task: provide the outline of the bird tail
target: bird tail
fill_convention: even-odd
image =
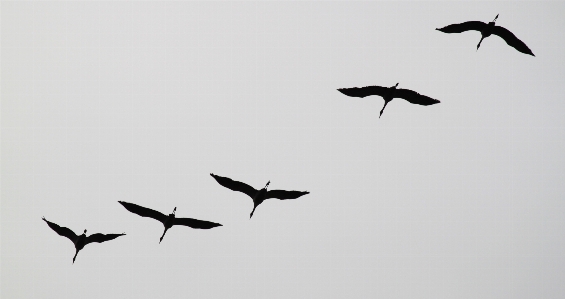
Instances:
[[[381,117],[387,104],[389,103],[385,101],[385,103],[381,111],[380,112],[379,119]]]
[[[253,215],[256,208],[256,207],[255,205],[250,215],[250,219],[251,219]]]
[[[484,36],[482,36],[480,41],[479,42],[477,46],[477,52],[479,48],[483,39],[484,39]]]
[[[78,254],[79,250],[76,250],[76,252],[73,258],[73,265]]]
[[[166,233],[168,229],[165,229],[164,233],[163,234],[160,239],[159,244],[160,244],[162,240],[164,237],[164,236]]]

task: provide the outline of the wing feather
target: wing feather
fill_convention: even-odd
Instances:
[[[511,32],[505,28],[500,26],[495,26],[492,33],[502,38],[509,45],[513,47],[520,52],[534,56],[533,52],[529,49],[527,45],[519,39]]]
[[[276,190],[269,190],[266,195],[265,197],[266,199],[271,198],[277,198],[281,200],[291,199],[295,199],[310,193],[307,191],[296,191]]]
[[[222,226],[221,224],[208,221],[200,220],[189,218],[175,218],[173,224],[176,225],[182,225],[197,229],[210,229],[215,227]]]
[[[210,175],[221,185],[233,191],[238,191],[246,194],[252,198],[255,196],[258,191],[252,187],[244,183],[232,180],[232,179],[226,177],[222,177],[211,173]]]
[[[86,244],[95,242],[100,243],[107,241],[112,240],[118,237],[125,235],[124,233],[122,234],[107,234],[98,233],[90,235],[86,239]]]
[[[425,106],[440,103],[440,101],[420,94],[414,91],[405,89],[397,89],[394,95],[395,98],[401,98],[406,100],[409,102],[414,104],[425,105]]]
[[[446,26],[442,28],[437,28],[436,30],[446,33],[460,33],[471,30],[481,31],[487,24],[483,22],[479,21],[469,21],[467,22],[460,23],[456,24],[453,24]]]
[[[77,237],[78,237],[73,231],[68,228],[64,227],[62,227],[54,223],[47,220],[43,217],[42,219],[48,224],[48,226],[60,235],[65,237],[72,241],[74,243]]]
[[[133,213],[143,217],[147,217],[155,219],[163,223],[167,220],[167,216],[157,211],[137,205],[135,204],[122,201],[119,201],[120,204],[124,206],[127,210]]]
[[[382,97],[386,96],[389,91],[389,88],[385,87],[377,86],[368,86],[364,87],[344,88],[337,90],[344,94],[351,97],[359,97],[361,98],[373,95],[377,95]]]

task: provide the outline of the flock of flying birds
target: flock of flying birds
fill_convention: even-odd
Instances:
[[[413,104],[417,104],[426,106],[440,103],[440,101],[407,89],[397,89],[398,83],[393,87],[372,86],[337,89],[342,93],[351,97],[365,97],[373,95],[381,96],[385,102],[379,116],[380,119],[387,104],[395,98],[401,98]],[[471,30],[475,30],[481,32],[481,38],[477,46],[478,51],[483,39],[493,34],[503,38],[508,45],[525,54],[535,56],[525,43],[504,27],[496,26],[497,15],[492,22],[486,23],[479,21],[471,21],[450,25],[436,29],[445,33],[459,33]],[[241,192],[252,198],[254,206],[250,214],[251,219],[257,207],[267,199],[274,198],[282,200],[298,198],[309,193],[308,191],[267,190],[270,180],[260,191],[247,184],[224,177],[219,176],[211,173],[210,175],[221,185],[233,191]],[[140,216],[152,218],[161,222],[164,227],[164,231],[159,241],[160,244],[167,231],[175,225],[182,225],[197,229],[209,229],[223,225],[218,223],[190,218],[179,218],[175,217],[176,207],[168,216],[160,212],[132,203],[118,201],[121,205],[129,211]],[[78,235],[68,228],[60,226],[43,218],[42,219],[58,234],[71,240],[75,246],[76,252],[73,258],[73,264],[79,251],[84,248],[87,244],[95,242],[100,243],[115,239],[126,234],[106,234],[96,233],[86,237],[86,228],[82,234]]]

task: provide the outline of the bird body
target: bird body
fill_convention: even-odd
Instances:
[[[236,181],[226,177],[222,177],[211,173],[210,175],[221,185],[233,191],[238,191],[246,194],[252,198],[254,205],[253,209],[250,215],[250,219],[252,217],[256,208],[267,199],[272,198],[277,198],[282,200],[289,199],[295,199],[309,193],[308,191],[297,191],[275,190],[266,190],[270,183],[270,181],[266,184],[264,188],[257,190],[250,186],[244,183]]]
[[[162,240],[167,231],[175,225],[182,225],[197,229],[210,229],[218,226],[222,226],[221,224],[208,221],[201,220],[189,218],[179,218],[175,217],[176,207],[175,207],[172,213],[167,216],[157,211],[134,204],[122,201],[118,202],[123,206],[129,211],[140,216],[152,218],[161,222],[164,226],[164,230],[163,234],[160,239],[159,244]]]
[[[496,26],[495,23],[499,15],[497,14],[493,21],[489,22],[488,24],[480,21],[470,21],[456,24],[452,24],[441,28],[437,28],[436,30],[446,33],[460,33],[471,30],[479,31],[481,34],[481,39],[477,46],[477,50],[478,50],[483,40],[493,34],[498,36],[505,40],[507,44],[513,47],[520,52],[530,55],[535,56],[525,43],[519,39],[511,32],[505,28],[500,26]]]
[[[87,229],[84,230],[83,234],[77,236],[73,231],[68,228],[60,226],[54,223],[47,220],[43,217],[42,219],[48,224],[48,226],[60,235],[65,237],[72,241],[75,247],[76,252],[73,258],[73,265],[74,263],[79,251],[83,249],[87,244],[94,242],[101,243],[107,241],[112,240],[120,236],[125,235],[125,233],[119,234],[101,234],[99,233],[93,234],[87,237],[86,235]]]
[[[411,90],[405,89],[397,89],[398,83],[396,85],[391,87],[373,86],[367,86],[359,88],[358,87],[350,88],[342,88],[337,90],[350,97],[359,97],[363,98],[367,96],[376,95],[380,96],[384,99],[385,103],[380,113],[379,118],[381,117],[387,104],[395,98],[402,98],[413,104],[417,104],[426,106],[435,104],[441,101],[420,94]]]

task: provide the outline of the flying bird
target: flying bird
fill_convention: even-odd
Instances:
[[[479,21],[470,21],[457,24],[452,24],[442,28],[435,29],[445,33],[459,33],[471,30],[475,30],[480,32],[482,36],[477,46],[477,50],[478,50],[484,38],[494,34],[504,39],[507,44],[513,47],[520,52],[534,56],[533,52],[529,49],[527,45],[519,39],[511,32],[505,28],[500,26],[495,26],[495,22],[498,17],[498,13],[493,21],[487,24],[483,22]]]
[[[60,226],[54,223],[47,220],[43,217],[42,219],[48,224],[51,229],[52,229],[60,235],[65,237],[71,240],[74,244],[76,252],[73,258],[73,265],[74,263],[79,251],[84,248],[87,244],[95,242],[100,243],[107,241],[112,240],[118,237],[125,235],[125,233],[119,234],[103,234],[99,233],[93,234],[87,237],[86,234],[87,230],[85,229],[83,233],[78,237],[73,231],[68,228]]]
[[[210,175],[221,185],[233,191],[238,191],[246,194],[253,199],[254,207],[250,215],[251,219],[256,208],[267,199],[272,198],[276,198],[282,200],[291,199],[295,199],[310,193],[307,191],[297,191],[275,190],[271,190],[267,191],[270,181],[260,190],[257,190],[250,186],[244,183],[236,181],[226,177],[222,177],[211,173]]]
[[[385,104],[380,112],[379,118],[381,117],[385,108],[387,104],[395,98],[400,98],[404,99],[413,104],[417,104],[426,106],[435,104],[441,101],[420,94],[414,91],[406,89],[397,89],[398,83],[396,85],[391,87],[372,86],[348,88],[337,89],[342,93],[351,97],[358,97],[363,98],[368,96],[375,95],[381,96],[385,100]]]
[[[200,220],[189,218],[175,218],[176,206],[172,213],[167,216],[157,211],[134,204],[122,201],[118,202],[125,207],[129,211],[133,213],[143,217],[147,217],[155,219],[159,221],[164,225],[165,229],[160,239],[159,244],[162,240],[167,231],[174,225],[182,225],[197,229],[210,229],[218,226],[222,226],[221,224],[207,221]]]

